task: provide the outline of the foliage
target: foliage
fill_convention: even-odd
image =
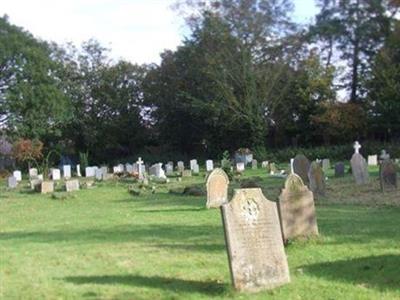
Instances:
[[[0,136],[0,157],[10,156],[12,155],[12,151],[13,147],[11,143],[7,140],[5,136]]]
[[[19,139],[14,143],[13,148],[13,155],[16,159],[17,161],[24,162],[32,160],[37,160],[42,158],[43,156],[43,144],[40,140],[34,139],[35,140],[25,139]]]
[[[79,152],[79,162],[82,173],[85,174],[85,170],[89,165],[89,152],[87,151],[85,152]]]

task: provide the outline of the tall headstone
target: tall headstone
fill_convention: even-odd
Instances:
[[[355,153],[353,155],[350,162],[354,179],[355,179],[357,185],[367,184],[369,180],[368,168],[367,163],[364,157],[358,152],[361,147],[357,140],[354,144]]]
[[[369,155],[368,158],[368,166],[377,166],[378,164],[378,156],[376,155]]]
[[[18,182],[22,181],[22,175],[21,171],[17,170],[13,172],[13,177],[15,177],[17,181]]]
[[[145,169],[144,162],[141,157],[139,157],[137,162],[136,163],[138,166],[138,178],[139,180],[143,180],[145,177]]]
[[[38,172],[37,168],[30,168],[29,171],[29,176],[30,178],[34,178],[38,176]]]
[[[335,165],[335,177],[343,177],[345,174],[345,166],[343,162],[337,162]]]
[[[60,180],[61,178],[61,174],[60,169],[53,168],[52,170],[51,168],[51,176],[52,180]]]
[[[236,168],[237,172],[244,172],[245,170],[245,163],[241,162],[237,162],[239,163],[236,163]]]
[[[310,166],[310,162],[306,156],[302,154],[299,154],[295,156],[293,163],[293,170],[295,174],[299,175],[305,184],[308,184],[309,180],[308,177],[308,173]]]
[[[326,172],[331,168],[330,161],[329,159],[323,159],[322,162],[322,168],[323,172]]]
[[[18,183],[18,182],[15,176],[10,176],[9,178],[8,176],[7,183],[7,187],[11,189],[13,189],[17,187]]]
[[[79,189],[79,181],[78,179],[75,179],[71,180],[67,180],[65,183],[66,187],[66,191],[69,192],[78,191]]]
[[[184,165],[183,161],[178,161],[177,164],[177,171],[181,173],[184,171]]]
[[[199,169],[199,165],[197,164],[195,164],[193,170],[193,174],[199,174],[200,170]]]
[[[392,160],[388,159],[385,159],[380,165],[380,169],[379,173],[381,190],[384,192],[397,189],[397,169],[396,165]]]
[[[306,237],[318,235],[318,231],[313,194],[304,184],[300,177],[296,174],[289,174],[286,180],[284,189],[283,189],[279,198],[279,211],[280,211],[283,236],[285,241],[299,237]]]
[[[69,165],[64,165],[63,168],[63,177],[67,179],[71,178],[71,166]]]
[[[320,164],[315,161],[311,163],[308,174],[309,181],[309,185],[312,192],[316,195],[324,196],[325,194],[325,176]]]
[[[166,166],[166,175],[169,176],[173,175],[173,164],[167,163]]]
[[[193,172],[193,170],[196,164],[197,166],[198,163],[196,159],[192,159],[191,161],[190,159],[190,170],[192,170]]]
[[[252,162],[252,169],[255,170],[258,168],[258,164],[257,160],[253,159]]]
[[[206,171],[209,172],[213,171],[214,167],[213,160],[207,160],[206,163]]]
[[[76,166],[77,176],[79,177],[83,176],[81,174],[80,164],[77,164]]]
[[[225,237],[232,280],[235,288],[240,291],[245,291],[256,292],[265,289],[272,289],[276,287],[290,282],[289,270],[284,248],[279,218],[276,203],[266,199],[259,188],[246,189],[236,190],[233,199],[229,202],[221,206],[222,215],[225,233]]]
[[[220,168],[215,168],[209,175],[207,179],[206,185],[207,189],[207,199],[206,208],[218,208],[223,204],[228,202],[228,191],[229,179],[226,173]]]

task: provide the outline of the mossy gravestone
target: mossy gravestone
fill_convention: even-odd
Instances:
[[[228,191],[229,179],[226,173],[222,169],[218,168],[212,171],[208,177],[206,185],[207,189],[207,199],[206,208],[217,208],[228,201]]]
[[[383,192],[397,189],[397,168],[395,164],[392,160],[384,160],[380,165],[380,183],[381,189]]]
[[[316,218],[313,193],[305,186],[301,178],[295,174],[290,174],[286,180],[284,189],[283,189],[279,198],[279,208],[284,241],[298,237],[306,237],[318,235],[318,230]]]
[[[222,215],[231,276],[234,286],[237,290],[242,291],[256,292],[265,289],[271,289],[284,284],[290,282],[289,269],[282,239],[282,235],[276,203],[266,199],[259,188],[254,188],[250,189],[242,189],[236,190],[233,198],[230,202],[221,206]]]
[[[325,194],[325,175],[319,163],[318,163],[314,161],[314,162],[311,163],[310,168],[308,174],[310,190],[316,195],[324,196]]]
[[[304,183],[308,184],[309,180],[308,177],[308,173],[310,166],[310,162],[306,156],[302,154],[298,154],[294,159],[293,164],[293,169],[294,173],[300,176]]]

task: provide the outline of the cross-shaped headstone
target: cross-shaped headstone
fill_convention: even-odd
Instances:
[[[354,144],[353,148],[355,149],[355,153],[359,153],[359,148],[360,150],[361,146],[357,140]]]
[[[141,166],[144,162],[141,157],[139,157],[137,162],[136,162],[138,166],[138,171],[139,179],[142,180],[143,178],[142,170]]]

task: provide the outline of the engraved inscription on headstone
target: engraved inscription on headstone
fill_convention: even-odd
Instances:
[[[290,282],[289,272],[287,260],[284,250],[280,225],[276,203],[266,199],[259,188],[236,190],[233,199],[228,203],[221,206],[221,209],[223,221],[231,275],[234,287],[240,291],[245,291],[256,292],[265,289],[270,289],[284,284]]]
[[[217,208],[228,201],[228,191],[229,179],[226,173],[221,169],[217,168],[212,171],[208,177],[206,185],[207,189],[207,201],[206,208]]]
[[[298,237],[306,237],[316,235],[318,235],[318,230],[315,212],[314,200],[313,193],[304,184],[300,177],[295,174],[291,174],[286,178],[285,186],[279,198],[279,207],[284,241]]]

